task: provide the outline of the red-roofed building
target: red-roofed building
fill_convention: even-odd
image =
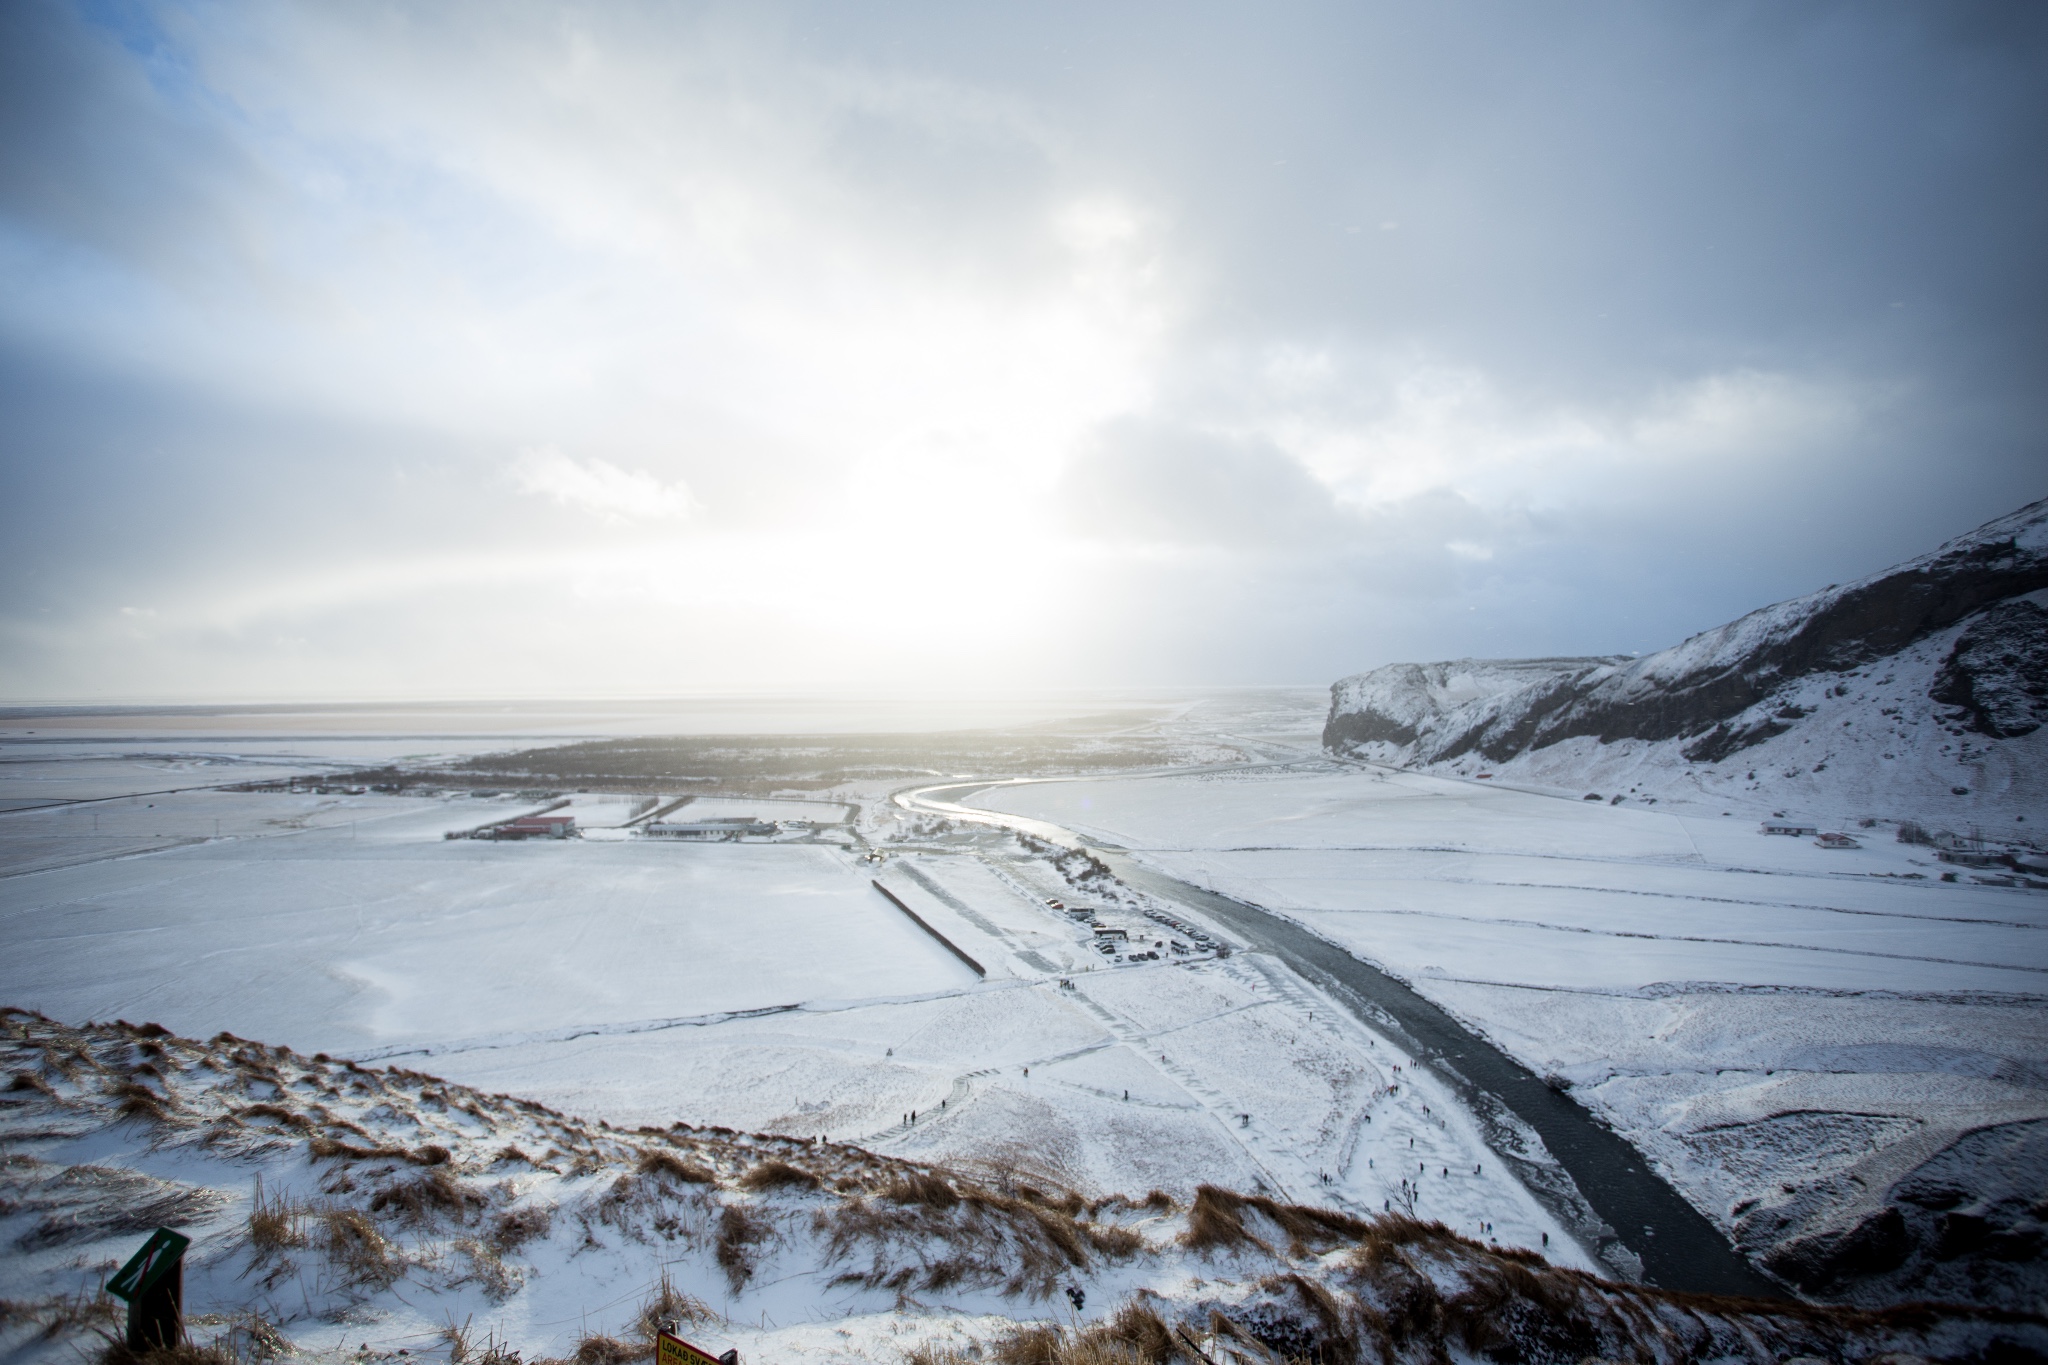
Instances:
[[[532,837],[567,838],[575,834],[576,826],[575,817],[563,811],[551,811],[520,817],[495,827],[495,837],[520,839]]]

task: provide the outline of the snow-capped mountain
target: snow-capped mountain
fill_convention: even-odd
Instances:
[[[1616,800],[1695,800],[1726,805],[1793,807],[1816,818],[1906,820],[2012,838],[2048,813],[2048,503],[2045,498],[1882,573],[1761,609],[1650,656],[1398,663],[1336,682],[1323,742],[1332,752],[1450,774],[1526,783]]]

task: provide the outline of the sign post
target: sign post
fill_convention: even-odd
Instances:
[[[128,1303],[127,1346],[136,1353],[176,1348],[182,1341],[182,1257],[191,1239],[168,1228],[159,1227],[107,1284],[107,1292]]]
[[[684,1340],[674,1330],[677,1324],[663,1323],[657,1332],[655,1365],[739,1365],[739,1357],[736,1348],[716,1356]]]

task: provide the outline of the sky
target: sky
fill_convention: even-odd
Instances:
[[[16,0],[0,7],[0,691],[4,701],[609,696],[751,691],[929,695],[1180,685],[1314,684],[1396,660],[1652,651],[1760,605],[1875,571],[2048,492],[2048,8],[2004,3],[1074,3],[176,3]]]

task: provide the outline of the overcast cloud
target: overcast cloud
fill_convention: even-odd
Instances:
[[[1766,602],[1879,568],[2048,492],[2048,9],[2010,4],[679,5],[18,3],[0,6],[0,546],[0,692],[17,699],[426,696],[1310,682],[1401,658],[1651,650]]]

